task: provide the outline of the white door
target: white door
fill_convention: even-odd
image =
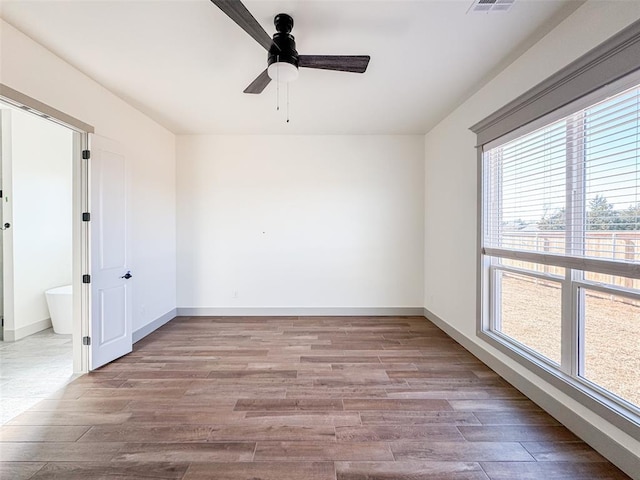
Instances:
[[[90,274],[91,296],[90,369],[95,369],[115,359],[132,351],[132,307],[131,284],[128,261],[127,228],[127,178],[126,159],[118,144],[108,139],[95,135],[90,135],[90,146],[89,172],[90,180],[90,235],[91,249]]]

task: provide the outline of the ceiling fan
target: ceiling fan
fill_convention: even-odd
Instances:
[[[293,18],[287,14],[282,13],[275,16],[274,21],[277,33],[271,38],[243,4],[240,0],[210,0],[217,6],[239,26],[268,51],[267,68],[245,89],[243,93],[260,94],[272,80],[287,83],[295,80],[298,76],[298,68],[301,67],[359,73],[365,73],[370,59],[368,55],[351,56],[345,55],[299,55],[296,50],[295,39],[290,33],[293,27]]]

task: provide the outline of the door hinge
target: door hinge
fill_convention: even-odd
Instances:
[[[86,160],[86,159],[90,159],[90,150],[83,150],[82,153],[82,158]]]
[[[91,338],[88,336],[84,336],[82,339],[82,344],[86,346],[92,345],[91,344]]]
[[[85,222],[89,222],[90,220],[90,213],[88,212],[83,212],[82,215],[82,221]]]
[[[86,274],[82,276],[82,283],[87,284],[91,283],[91,279],[90,275]]]

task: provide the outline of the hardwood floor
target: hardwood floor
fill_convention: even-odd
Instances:
[[[177,318],[135,345],[134,352],[93,373],[81,377],[0,428],[0,479],[79,479],[290,480],[429,480],[625,479],[629,478],[422,317],[187,318]]]

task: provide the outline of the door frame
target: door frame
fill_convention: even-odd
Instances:
[[[3,323],[2,334],[2,340],[7,342],[7,336],[5,330],[9,327],[13,328],[14,326],[13,260],[13,254],[9,255],[13,250],[13,237],[11,231],[7,232],[3,231],[0,235],[2,235],[2,269],[0,273],[2,277],[2,319]],[[12,162],[5,160],[11,157],[12,149],[12,145],[11,138],[5,138],[5,134],[11,137],[12,133],[12,119],[10,111],[2,110],[0,114],[0,145],[0,170],[2,171],[0,178],[2,193],[0,212],[1,222],[3,226],[5,222],[12,224],[14,219],[9,215],[5,215],[4,208],[5,200],[10,194],[12,197],[12,188],[8,185],[12,179]]]
[[[89,222],[83,221],[82,212],[88,212],[89,200],[89,164],[83,157],[83,151],[89,150],[89,134],[95,131],[94,127],[64,113],[5,85],[0,82],[0,100],[15,107],[66,127],[72,130],[73,154],[72,164],[73,174],[72,184],[73,222],[72,240],[73,250],[72,258],[73,286],[73,371],[77,374],[89,372],[89,348],[83,342],[83,337],[89,337],[90,325],[91,285],[82,283],[82,276],[89,271],[90,261],[90,245]]]
[[[73,338],[73,373],[87,373],[89,369],[89,347],[84,345],[83,338],[90,338],[91,285],[82,282],[83,275],[89,271],[90,265],[90,228],[89,223],[82,220],[84,212],[89,212],[89,165],[83,157],[83,152],[89,149],[88,132],[73,131],[73,237],[72,281],[73,289],[73,332],[79,334],[78,338]]]

